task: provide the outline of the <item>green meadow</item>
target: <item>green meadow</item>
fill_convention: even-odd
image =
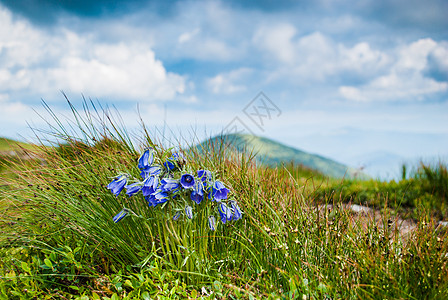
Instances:
[[[128,171],[133,178],[140,176],[137,162],[144,148],[152,147],[161,161],[172,154],[173,149],[163,147],[158,141],[164,138],[151,136],[143,124],[139,134],[132,135],[106,112],[78,112],[73,109],[76,131],[55,116],[58,126],[37,134],[41,141],[59,141],[37,145],[17,144],[1,139],[0,210],[0,299],[448,299],[448,238],[444,220],[448,220],[448,174],[445,164],[432,166],[424,165],[410,173],[404,169],[401,181],[384,182],[366,178],[332,177],[307,166],[287,161],[270,164],[258,164],[255,152],[235,150],[232,145],[215,139],[208,142],[191,141],[190,147],[182,147],[186,170],[208,169],[218,175],[243,212],[241,219],[223,224],[218,217],[215,231],[208,229],[206,216],[199,208],[208,204],[206,198],[198,207],[195,217],[173,220],[169,205],[149,207],[142,195],[127,196],[123,193],[116,197],[106,187],[117,174]],[[124,206],[136,213],[114,223],[112,219]],[[11,151],[22,152],[12,156]]]

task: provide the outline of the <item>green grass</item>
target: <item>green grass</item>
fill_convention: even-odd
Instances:
[[[376,180],[354,180],[334,181],[317,190],[314,194],[317,199],[328,201],[339,201],[371,206],[379,209],[385,206],[396,209],[404,216],[418,218],[415,214],[415,207],[426,209],[435,220],[441,220],[448,219],[448,178],[446,166],[441,163],[435,166],[429,166],[422,164],[409,178],[405,178],[397,182],[394,180],[388,182],[384,182]]]
[[[389,209],[390,200],[377,202],[383,209],[380,222],[353,213],[340,205],[346,199],[330,189],[344,188],[345,181],[331,179],[304,167],[295,165],[273,168],[257,166],[249,155],[227,152],[225,147],[210,146],[199,151],[191,150],[185,153],[188,169],[206,168],[217,173],[238,201],[244,213],[241,220],[219,225],[214,233],[208,230],[204,216],[198,215],[192,220],[172,221],[169,206],[149,208],[142,197],[113,196],[105,187],[119,171],[129,171],[136,177],[140,174],[135,164],[144,146],[156,147],[159,157],[166,156],[170,151],[159,146],[143,127],[136,146],[126,131],[100,112],[79,113],[72,107],[80,134],[73,136],[62,126],[53,128],[49,133],[65,141],[61,145],[41,146],[40,151],[43,161],[15,161],[7,168],[15,175],[1,177],[8,188],[0,191],[2,215],[0,223],[0,294],[13,299],[51,298],[86,299],[154,298],[165,299],[196,297],[226,299],[252,298],[323,299],[443,299],[448,297],[448,234],[436,226],[437,219],[431,217],[431,208],[420,205],[410,197],[409,203],[418,226],[408,235],[401,234],[396,224],[397,212]],[[427,191],[438,199],[446,198],[446,192],[439,195],[439,189],[445,186],[446,170],[430,168],[414,178],[421,194]],[[366,187],[374,200],[385,192],[386,186],[374,181],[354,182],[350,186],[352,193],[356,184]],[[125,205],[142,217],[127,217],[115,225],[111,219]],[[404,203],[397,188],[386,187],[396,191],[398,207]],[[361,192],[356,192],[349,199],[361,199]],[[424,182],[438,184],[436,189]]]

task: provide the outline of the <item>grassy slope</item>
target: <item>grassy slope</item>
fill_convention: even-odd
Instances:
[[[29,150],[31,150],[35,149],[35,146],[27,143],[21,142],[6,138],[2,137],[0,137],[0,152],[4,152],[17,151],[21,149],[21,148]]]
[[[321,178],[321,174],[292,169],[258,167],[240,157],[225,156],[220,153],[189,153],[187,167],[192,169],[207,168],[218,173],[237,199],[244,212],[243,219],[233,223],[221,224],[215,233],[203,232],[199,218],[172,223],[168,215],[160,214],[153,208],[148,209],[144,200],[137,197],[114,197],[104,187],[117,172],[134,167],[139,154],[122,145],[122,141],[87,148],[79,144],[61,149],[48,149],[44,154],[47,164],[23,165],[24,170],[17,170],[18,177],[11,181],[11,190],[3,194],[11,206],[2,211],[0,259],[0,275],[8,280],[0,281],[0,295],[8,293],[18,299],[83,295],[90,298],[98,297],[161,298],[196,298],[203,286],[210,295],[209,299],[246,298],[286,298],[345,299],[354,298],[369,299],[398,298],[409,299],[442,298],[448,296],[447,252],[448,246],[446,233],[435,230],[433,223],[427,214],[418,215],[419,227],[405,241],[393,226],[380,226],[374,221],[361,222],[359,217],[342,209],[316,211],[316,205],[326,203],[310,201],[315,191],[305,192],[300,182],[310,176]],[[113,224],[111,218],[124,204],[143,215],[153,217],[150,221],[128,217],[118,224]],[[387,224],[396,217],[386,210],[382,221]],[[268,153],[277,151],[273,142]],[[337,199],[332,199],[332,204],[337,204]],[[138,170],[132,170],[138,177]]]
[[[249,151],[253,151],[256,155],[257,161],[268,166],[276,166],[285,163],[292,162],[297,165],[302,165],[316,170],[329,176],[339,178],[344,177],[351,177],[355,174],[355,170],[342,164],[319,155],[308,153],[292,147],[290,147],[267,138],[240,134],[229,134],[231,135],[219,136],[211,138],[210,141],[215,144],[219,144],[222,140],[238,149],[244,148]]]

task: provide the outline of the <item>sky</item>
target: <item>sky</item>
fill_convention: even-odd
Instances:
[[[192,135],[200,139],[223,132],[241,131],[267,137],[302,150],[328,157],[383,178],[398,175],[401,162],[448,157],[448,0],[406,0],[384,1],[375,0],[259,1],[168,1],[158,0],[98,1],[44,0],[0,0],[0,135],[16,139],[33,138],[30,128],[44,127],[46,118],[42,100],[58,115],[69,116],[70,110],[62,91],[77,108],[82,108],[83,98],[95,100],[102,105],[116,108],[130,131],[139,129],[139,114],[154,135],[165,133],[166,139],[187,138]]]

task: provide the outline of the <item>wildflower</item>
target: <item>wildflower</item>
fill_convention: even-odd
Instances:
[[[186,173],[184,174],[183,174],[180,180],[180,182],[183,188],[187,189],[193,187],[194,183],[195,183],[194,178],[191,174]]]
[[[226,204],[222,203],[221,203],[219,207],[219,211],[221,218],[222,223],[224,223],[224,224],[228,221],[232,220],[232,214],[231,210]]]
[[[208,185],[212,180],[212,173],[208,170],[198,170],[197,173],[198,177],[203,183],[204,187],[207,187]]]
[[[204,191],[203,190],[203,183],[200,181],[196,181],[192,191],[190,195],[191,200],[198,204],[202,203]]]
[[[152,148],[148,148],[150,149],[145,150],[143,154],[140,157],[138,161],[138,167],[140,170],[144,170],[149,168],[152,164],[154,159]]]
[[[169,197],[167,193],[160,190],[158,190],[150,195],[150,196],[145,197],[149,204],[149,206],[154,206],[154,207],[160,204],[164,203],[169,200]]]
[[[213,231],[215,231],[216,227],[216,220],[214,216],[212,215],[213,216],[209,216],[208,220],[208,224],[209,228]]]
[[[126,187],[126,195],[130,197],[131,196],[137,193],[141,190],[143,186],[141,182],[137,182],[129,185],[124,186]]]
[[[224,199],[227,199],[227,197],[229,190],[226,188],[225,187],[223,183],[219,181],[215,181],[212,187],[212,196],[214,199],[214,200],[219,202],[220,201]]]
[[[163,178],[161,181],[161,188],[162,190],[167,192],[171,192],[179,188],[179,180],[174,179],[170,178]]]
[[[236,221],[237,220],[241,218],[242,214],[240,209],[236,201],[232,200],[231,202],[230,200],[230,207],[232,211],[232,220]]]
[[[123,175],[116,176],[114,180],[108,184],[107,188],[111,190],[112,193],[116,196],[118,196],[125,186],[127,182],[129,175],[125,174],[121,174]]]
[[[175,221],[178,220],[181,215],[181,211],[179,211],[173,216],[173,220]]]
[[[126,217],[129,212],[126,208],[123,208],[117,215],[113,217],[113,222],[116,223],[118,222],[125,217]]]
[[[180,153],[174,152],[171,157],[163,164],[168,171],[170,171],[175,169],[178,167],[182,166],[184,163],[184,158],[182,154]]]
[[[156,176],[160,174],[162,170],[162,169],[160,166],[156,165],[155,166],[151,166],[147,168],[142,170],[140,174],[143,179],[144,179],[150,176]]]
[[[193,217],[192,207],[190,206],[186,206],[185,209],[185,211],[187,218],[192,219]]]
[[[149,176],[143,181],[142,192],[143,196],[148,196],[156,191],[159,183],[159,178],[155,176]]]

